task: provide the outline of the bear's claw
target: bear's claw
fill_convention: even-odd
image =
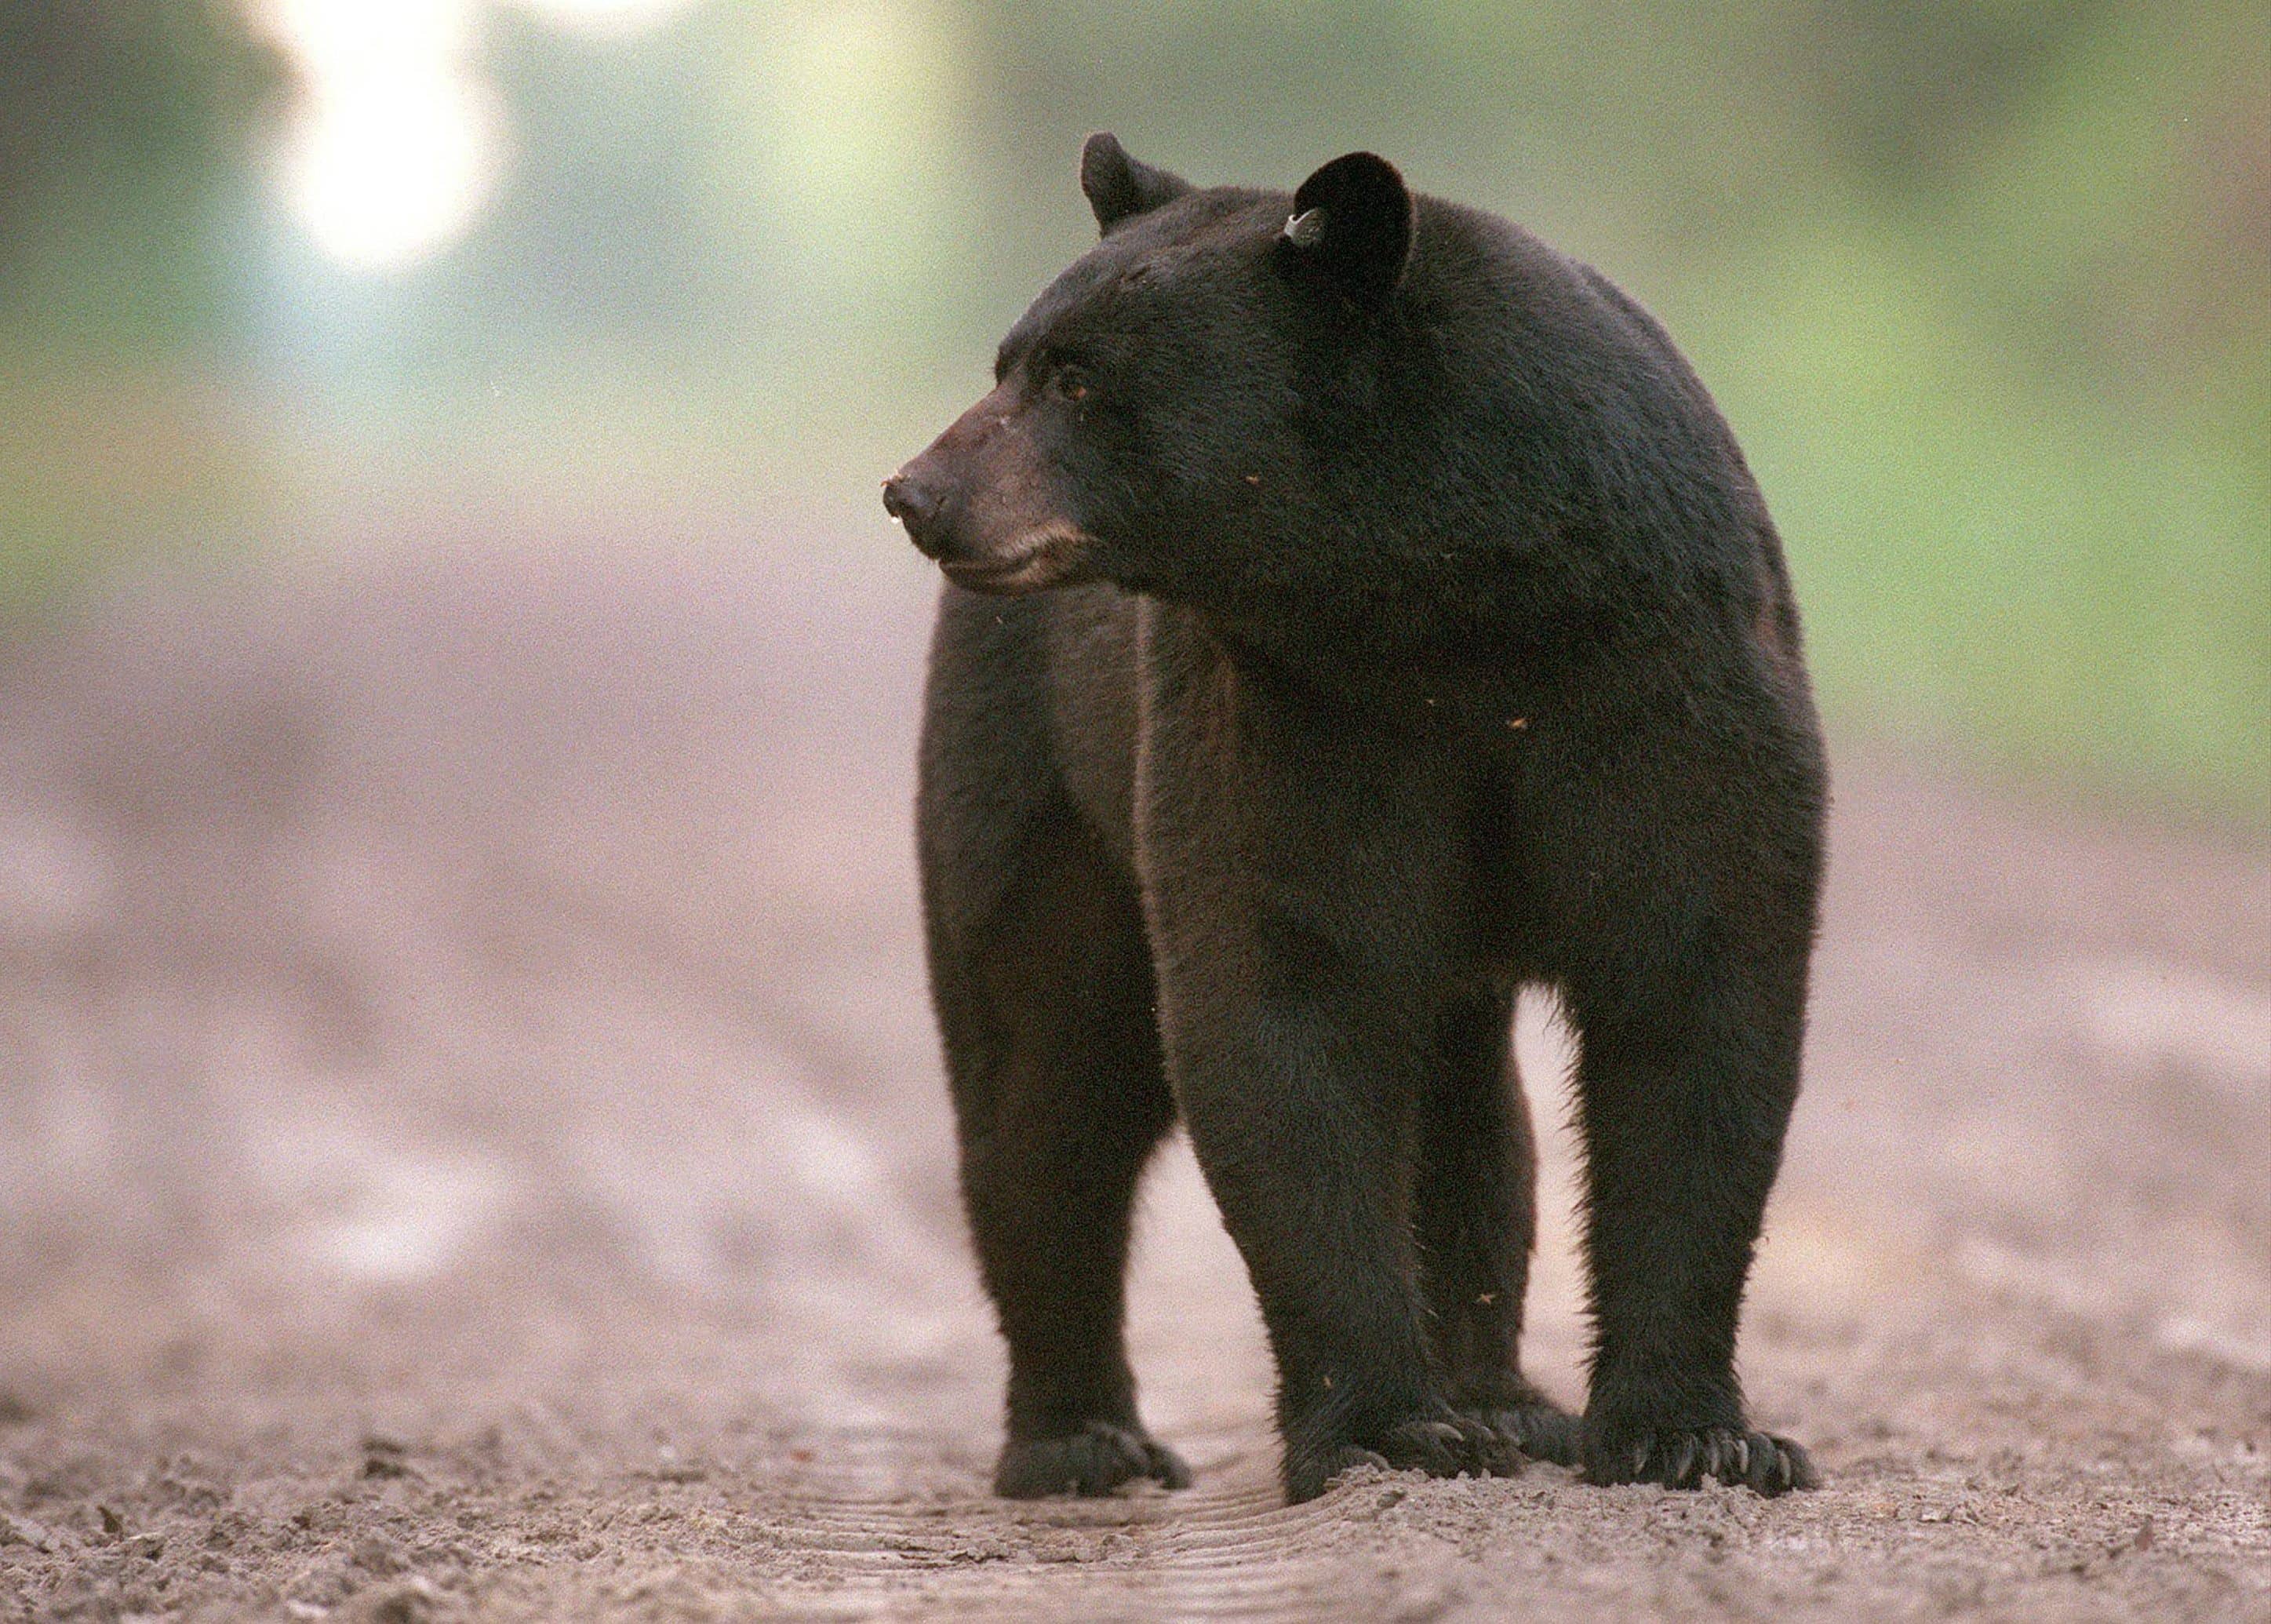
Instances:
[[[1487,1427],[1527,1458],[1571,1467],[1580,1464],[1582,1428],[1581,1419],[1541,1398],[1533,1402],[1462,1409],[1462,1414]]]
[[[1648,1483],[1675,1489],[1698,1488],[1707,1476],[1727,1486],[1746,1486],[1766,1497],[1817,1486],[1821,1478],[1807,1452],[1792,1441],[1772,1434],[1725,1428],[1658,1431],[1605,1445],[1586,1448],[1583,1476],[1595,1485]]]
[[[1150,1479],[1170,1490],[1188,1487],[1192,1480],[1188,1467],[1177,1454],[1142,1433],[1102,1422],[1090,1422],[1075,1434],[1011,1440],[1004,1445],[994,1474],[994,1493],[1009,1499],[1036,1499],[1065,1495],[1086,1497],[1105,1496],[1131,1480]]]
[[[1289,1498],[1299,1502],[1320,1494],[1339,1475],[1359,1466],[1371,1465],[1390,1470],[1416,1470],[1435,1477],[1517,1475],[1524,1464],[1523,1453],[1508,1437],[1481,1420],[1465,1414],[1447,1414],[1441,1417],[1408,1420],[1360,1442],[1346,1442],[1329,1449],[1313,1464],[1290,1461],[1287,1474]]]

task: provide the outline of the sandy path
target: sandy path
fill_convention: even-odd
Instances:
[[[2020,808],[1895,764],[1845,762],[1808,1087],[1747,1321],[1745,1372],[1761,1419],[1813,1442],[1831,1486],[1793,1501],[1584,1487],[1548,1466],[1502,1483],[1365,1476],[1297,1510],[1277,1505],[1261,1340],[1242,1278],[1183,1150],[1148,1188],[1134,1336],[1149,1414],[1200,1471],[1192,1494],[1013,1508],[984,1496],[1001,1360],[963,1249],[914,929],[904,805],[927,584],[881,540],[806,557],[780,537],[750,550],[391,551],[255,583],[160,585],[0,661],[0,1617],[1025,1619],[1656,1617],[2271,1618],[2271,850]],[[1579,1396],[1566,1139],[1554,1137],[1530,1363],[1565,1399]],[[1526,1008],[1520,1038],[1542,1112],[1563,1054],[1545,1009]]]

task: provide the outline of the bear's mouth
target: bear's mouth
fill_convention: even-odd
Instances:
[[[1001,552],[972,557],[957,557],[942,561],[942,570],[955,585],[972,591],[999,595],[1012,595],[1038,592],[1071,583],[1077,576],[1092,540],[1085,533],[1065,527],[1053,527],[1020,540]]]

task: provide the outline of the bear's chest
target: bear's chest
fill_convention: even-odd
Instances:
[[[1477,961],[1521,956],[1534,918],[1539,712],[1515,681],[1470,673],[1370,672],[1352,684],[1310,680],[1259,666],[1165,611],[1140,611],[1132,674],[1136,702],[1127,791],[1131,860],[1138,873],[1206,871],[1231,889],[1270,895],[1296,913],[1329,917],[1350,896],[1390,897],[1441,927]]]

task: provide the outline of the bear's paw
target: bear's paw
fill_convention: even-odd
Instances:
[[[994,1493],[1008,1499],[1037,1499],[1061,1496],[1096,1497],[1105,1495],[1134,1480],[1150,1480],[1171,1491],[1189,1486],[1191,1471],[1177,1454],[1140,1432],[1098,1421],[1066,1435],[1009,1439],[1001,1453],[994,1476]]]
[[[1441,1419],[1413,1419],[1363,1439],[1338,1442],[1318,1450],[1289,1454],[1285,1475],[1289,1500],[1299,1503],[1322,1494],[1340,1474],[1361,1466],[1417,1471],[1439,1478],[1517,1475],[1525,1461],[1513,1441],[1472,1418],[1448,1414]]]
[[[1652,1484],[1672,1489],[1699,1488],[1707,1476],[1725,1486],[1746,1486],[1766,1497],[1817,1486],[1821,1478],[1806,1449],[1791,1440],[1761,1432],[1712,1427],[1659,1430],[1585,1441],[1583,1466],[1585,1480],[1595,1485]]]
[[[1490,1429],[1528,1459],[1571,1467],[1581,1464],[1582,1419],[1541,1397],[1515,1404],[1461,1407],[1462,1415]]]

